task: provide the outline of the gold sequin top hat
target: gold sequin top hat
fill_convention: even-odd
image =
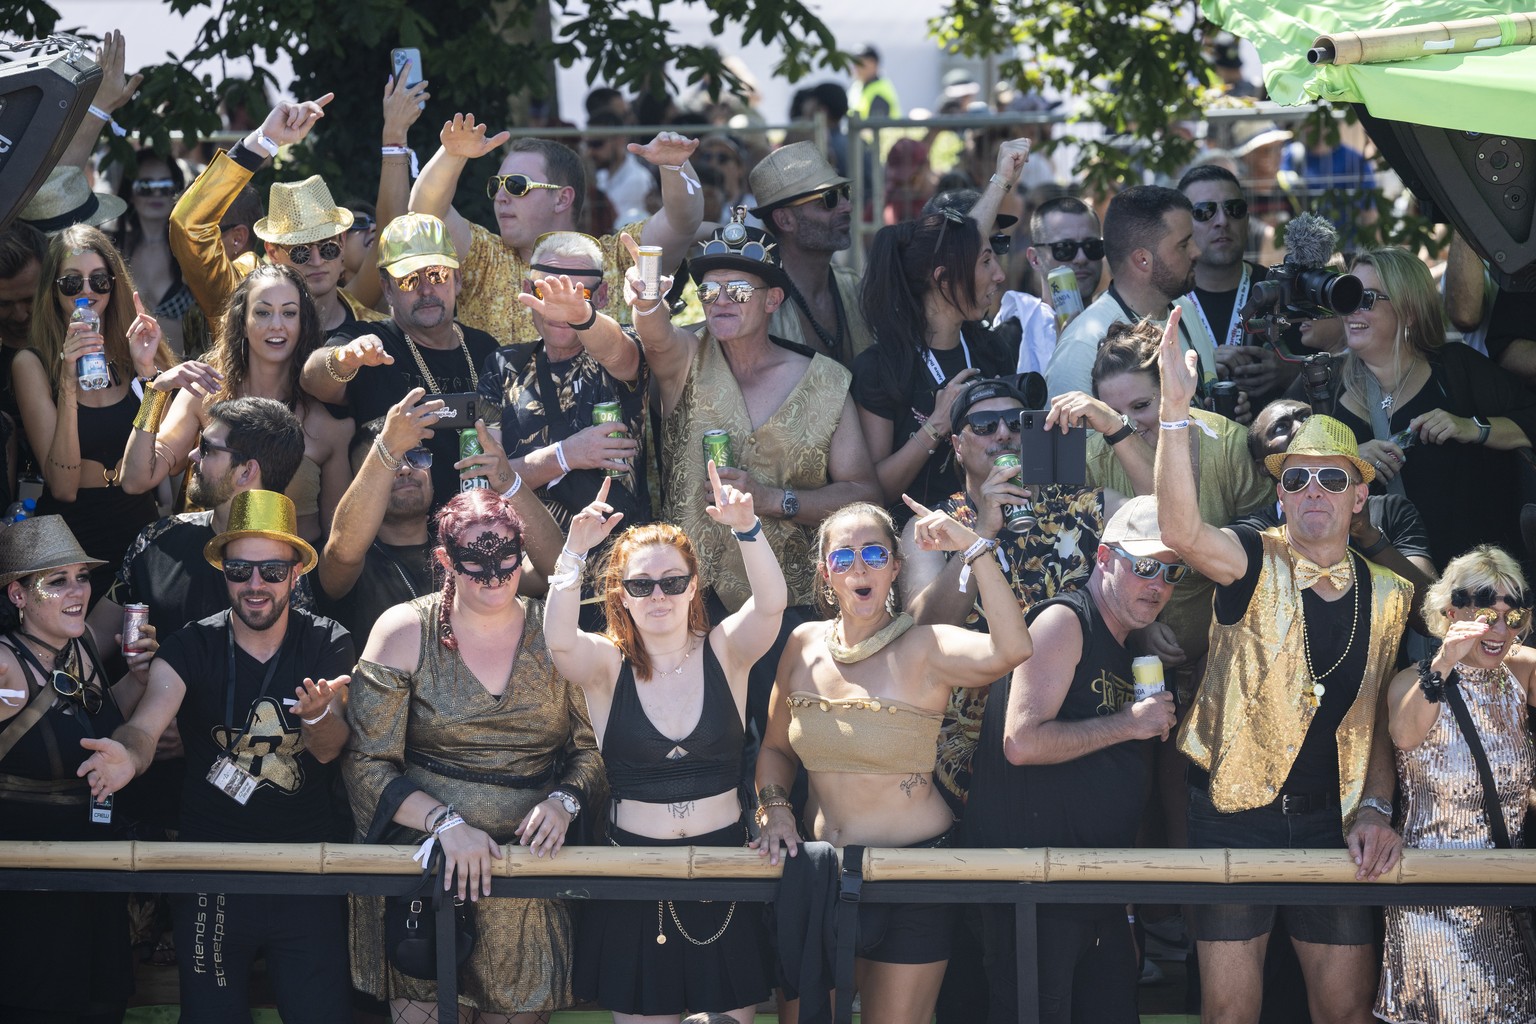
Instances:
[[[76,224],[103,225],[118,218],[127,208],[126,202],[118,196],[94,192],[89,185],[81,168],[71,165],[55,167],[41,186],[18,215],[19,219],[46,233],[54,234]]]
[[[259,239],[279,245],[292,245],[324,241],[350,228],[354,219],[352,211],[337,206],[328,187],[318,174],[295,183],[274,183],[270,188],[268,215],[258,220],[252,229]]]
[[[107,564],[104,560],[91,559],[83,550],[62,517],[57,515],[43,515],[27,519],[0,530],[0,587],[32,574],[81,563],[91,568]]]
[[[454,269],[459,267],[454,244],[448,236],[443,222],[435,216],[415,213],[395,217],[384,230],[379,239],[378,267],[388,271],[392,277],[400,278],[427,266],[443,266]]]
[[[316,566],[318,559],[313,547],[297,535],[296,512],[293,502],[284,494],[262,490],[249,490],[237,494],[232,501],[227,528],[207,543],[204,550],[206,560],[216,568],[222,569],[224,548],[230,543],[248,537],[259,537],[286,543],[294,547],[300,559],[299,574],[307,573]]]
[[[1286,458],[1294,455],[1343,457],[1351,461],[1360,472],[1364,483],[1370,484],[1376,476],[1375,469],[1358,455],[1358,446],[1353,434],[1341,421],[1325,415],[1312,415],[1305,420],[1290,441],[1285,452],[1269,455],[1265,460],[1265,467],[1273,478],[1279,479]]]
[[[762,219],[765,212],[786,202],[850,182],[849,178],[839,175],[813,141],[801,141],[782,147],[770,153],[749,174],[750,187],[758,205],[751,213]]]

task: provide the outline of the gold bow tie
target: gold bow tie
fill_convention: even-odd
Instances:
[[[1353,578],[1351,559],[1346,555],[1344,559],[1328,567],[1322,567],[1304,558],[1296,557],[1294,562],[1293,575],[1299,588],[1303,590],[1310,588],[1323,579],[1327,579],[1333,587],[1341,591],[1348,588]]]

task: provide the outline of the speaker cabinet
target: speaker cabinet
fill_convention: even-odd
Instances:
[[[24,58],[0,50],[0,231],[6,228],[48,177],[84,117],[101,81],[102,71],[85,45],[59,47],[50,41],[37,43],[38,53]]]

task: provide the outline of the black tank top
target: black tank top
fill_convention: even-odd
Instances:
[[[119,402],[105,407],[92,407],[81,404],[77,409],[77,416],[80,456],[101,463],[109,468],[115,467],[123,456],[126,442],[132,431],[132,424],[140,404],[130,388]]]
[[[709,640],[704,638],[703,704],[699,720],[690,734],[681,740],[668,739],[655,728],[640,702],[631,664],[626,660],[619,675],[601,752],[605,763],[613,799],[665,803],[698,800],[735,790],[740,780],[744,730],[730,687]],[[680,756],[668,757],[676,749],[684,751]]]

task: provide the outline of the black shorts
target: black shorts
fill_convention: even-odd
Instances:
[[[906,964],[923,964],[949,960],[954,933],[959,921],[959,908],[955,905],[927,903],[861,903],[859,907],[859,937],[856,952],[859,957],[876,962]],[[948,848],[955,832],[952,828],[945,833],[927,841],[911,844],[907,848]]]

